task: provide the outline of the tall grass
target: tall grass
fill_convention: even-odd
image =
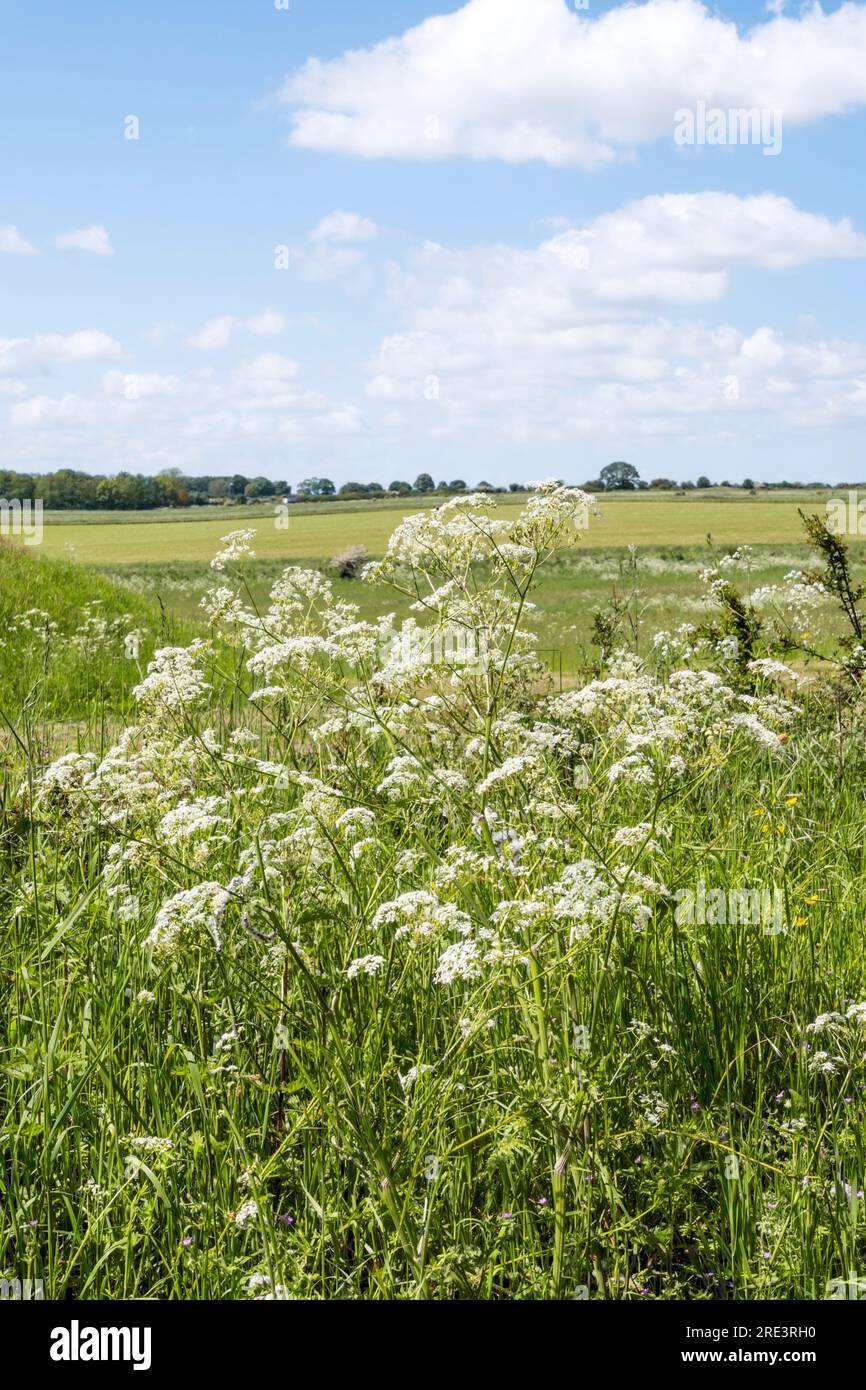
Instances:
[[[336,656],[280,665],[276,703],[250,706],[249,658],[228,630],[194,658],[208,689],[196,697],[186,665],[138,699],[137,730],[111,761],[46,772],[33,701],[17,704],[2,815],[2,1199],[0,1271],[45,1281],[46,1297],[149,1298],[821,1298],[866,1267],[862,1191],[866,1187],[864,1025],[864,718],[857,682],[779,688],[775,676],[693,660],[695,679],[678,686],[669,666],[651,672],[620,647],[591,694],[550,700],[543,672],[496,631],[492,673],[424,670],[379,686],[366,655],[346,663],[351,618],[323,597],[290,618],[276,605],[256,629],[274,677],[276,638],[323,630],[344,644]],[[703,884],[707,891],[779,893],[781,919],[718,920],[679,909]],[[39,688],[55,714],[89,719],[112,671],[70,656],[70,704],[48,678]],[[158,913],[206,881],[226,890],[220,910],[179,910],[177,936],[162,950]],[[52,570],[39,591],[44,608],[69,611],[71,574]],[[85,577],[79,598],[119,614],[133,602]],[[30,570],[15,559],[4,603],[31,606]],[[502,568],[477,592],[467,566],[465,591],[488,620]],[[478,962],[443,970],[443,948],[475,942]],[[735,720],[744,708],[762,722],[763,742]],[[555,548],[546,534],[529,538],[541,564]],[[188,834],[165,816],[189,804]],[[652,775],[638,777],[628,757],[645,757]],[[6,690],[24,689],[4,658]],[[451,534],[439,557],[454,568]]]

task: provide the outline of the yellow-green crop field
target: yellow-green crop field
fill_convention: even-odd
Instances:
[[[325,560],[347,545],[364,545],[373,557],[382,554],[395,525],[420,508],[418,502],[396,505],[292,507],[279,527],[272,508],[236,508],[177,520],[140,513],[140,519],[118,519],[102,513],[99,522],[85,519],[68,522],[61,513],[48,518],[43,549],[47,555],[68,554],[71,546],[77,562],[100,566],[125,566],[210,561],[222,536],[234,529],[256,527],[255,553],[262,559],[294,561]],[[733,492],[700,496],[643,495],[636,497],[606,496],[600,500],[600,514],[580,536],[579,546],[593,549],[619,547],[698,546],[710,534],[718,545],[796,545],[801,535],[798,508],[823,511],[828,494],[815,492],[772,493],[754,496]],[[514,517],[523,503],[499,497],[498,510],[505,519]]]

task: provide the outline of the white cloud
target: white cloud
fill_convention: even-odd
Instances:
[[[54,240],[54,244],[61,249],[67,249],[78,250],[102,256],[107,256],[115,254],[111,246],[107,230],[102,225],[94,225],[89,227],[79,229],[59,235]]]
[[[767,270],[785,270],[823,259],[866,258],[866,237],[855,231],[846,218],[836,222],[799,209],[788,199],[767,193],[742,198],[726,192],[652,195],[602,215],[582,227],[563,229],[531,250],[500,244],[452,250],[427,242],[403,270],[392,268],[392,290],[402,305],[417,309],[425,324],[436,328],[441,315],[470,322],[476,314],[496,313],[506,336],[510,325],[556,328],[578,312],[583,318],[643,304],[694,304],[718,301],[727,289],[731,270],[747,265]]]
[[[302,278],[308,281],[317,281],[334,280],[342,276],[361,271],[366,266],[366,258],[363,252],[353,247],[320,244],[310,253],[303,252],[296,254],[296,259]]]
[[[815,3],[793,19],[780,14],[745,32],[694,0],[658,0],[618,6],[595,18],[573,10],[562,0],[471,0],[453,13],[432,17],[399,36],[329,61],[312,59],[285,80],[276,100],[291,109],[290,143],[298,147],[372,158],[444,159],[457,155],[597,168],[649,141],[672,137],[675,110],[694,109],[699,100],[722,109],[758,108],[781,111],[784,122],[795,126],[866,104],[866,6],[850,2],[827,14]]]
[[[23,254],[36,254],[35,248],[20,235],[14,225],[7,225],[0,226],[0,253]]]
[[[182,381],[177,376],[137,372],[126,373],[114,370],[106,374],[102,383],[102,389],[108,396],[120,396],[128,400],[165,398],[178,396],[182,388]]]
[[[32,338],[0,339],[0,376],[25,374],[42,371],[55,364],[83,363],[118,359],[124,355],[121,345],[109,335],[97,330],[82,330],[66,335],[37,333]]]
[[[241,365],[236,371],[234,379],[246,392],[255,395],[280,395],[296,383],[300,369],[296,361],[275,353],[266,353]]]
[[[365,426],[355,405],[331,400],[302,384],[299,363],[278,354],[266,353],[245,362],[224,376],[207,369],[184,376],[113,370],[104,374],[97,389],[35,394],[21,400],[18,385],[8,406],[8,429],[0,429],[0,446],[18,459],[55,467],[63,465],[114,470],[120,458],[128,469],[150,471],[172,464],[195,471],[245,469],[249,472],[271,470],[288,449],[308,450],[313,455],[333,441],[362,438]]]
[[[118,341],[102,331],[96,330],[81,330],[68,335],[52,334],[36,334],[33,340],[35,353],[47,360],[58,362],[82,362],[103,360],[117,358],[123,355],[122,349]]]
[[[307,233],[309,248],[294,253],[302,277],[308,281],[334,280],[342,276],[360,272],[366,266],[366,255],[357,244],[369,241],[378,236],[378,228],[373,221],[354,212],[336,211],[324,218]]]
[[[866,257],[866,237],[854,231],[846,218],[834,223],[821,216],[799,210],[789,199],[768,193],[743,198],[728,193],[704,192],[696,194],[669,194],[646,197],[596,219],[585,228],[565,231],[545,243],[540,254],[549,258],[554,275],[582,274],[579,282],[593,298],[613,303],[646,300],[671,303],[705,302],[720,298],[727,288],[729,272],[738,265],[751,265],[766,269],[788,269],[822,259],[846,259]]]
[[[281,313],[272,309],[268,309],[250,318],[247,322],[248,331],[254,335],[266,337],[278,336],[285,332],[287,324],[285,316]]]
[[[230,315],[224,315],[207,321],[202,327],[189,336],[187,342],[189,346],[208,351],[226,349],[229,345],[238,320]]]
[[[278,460],[305,458],[304,471],[328,472],[350,458],[367,457],[366,476],[400,471],[408,450],[434,470],[445,447],[464,476],[470,459],[489,447],[502,457],[512,448],[626,443],[629,439],[746,445],[770,438],[780,447],[786,433],[866,424],[866,343],[823,337],[815,323],[803,319],[787,334],[756,315],[746,328],[711,318],[741,267],[753,278],[786,275],[819,260],[866,257],[866,239],[847,222],[815,215],[772,193],[740,198],[720,191],[643,197],[579,225],[539,228],[535,246],[490,244],[456,248],[427,243],[388,270],[390,330],[368,363],[366,422],[356,404],[332,399],[305,382],[297,360],[278,351],[262,351],[286,324],[279,310],[210,319],[192,338],[202,347],[246,343],[248,355],[217,368],[218,356],[183,376],[129,369],[119,342],[96,329],[0,341],[0,454],[41,466],[126,467],[151,470],[171,464],[197,471],[285,472]],[[97,388],[79,387],[79,368],[57,388],[27,385],[26,377],[88,362],[106,362]],[[312,257],[362,253],[356,244],[325,238],[305,243]]]
[[[247,319],[242,319],[229,314],[212,318],[186,339],[188,345],[202,350],[213,351],[223,350],[229,347],[237,330],[244,330],[255,336],[266,337],[278,336],[286,331],[287,321],[283,314],[272,309],[267,309]]]
[[[774,274],[820,259],[864,257],[866,242],[846,221],[834,222],[799,210],[789,200],[766,194],[750,198],[704,193],[646,198],[547,239],[534,249],[500,245],[453,250],[429,243],[391,273],[391,293],[404,321],[400,330],[385,338],[371,363],[366,395],[373,402],[411,406],[414,432],[449,431],[455,439],[475,431],[513,441],[689,433],[699,429],[734,431],[748,417],[802,424],[833,418],[863,419],[866,409],[858,380],[866,369],[866,347],[861,343],[827,342],[805,323],[795,339],[765,327],[748,335],[731,325],[710,326],[683,316],[681,309],[720,301],[737,266],[749,265]],[[671,304],[681,312],[673,320],[665,312]]]
[[[10,377],[6,378],[0,377],[0,400],[11,400],[20,398],[27,395],[27,386],[26,381]]]
[[[330,243],[348,243],[371,240],[377,235],[378,229],[373,221],[358,214],[338,210],[322,219],[308,234],[309,240],[315,243],[325,242]]]

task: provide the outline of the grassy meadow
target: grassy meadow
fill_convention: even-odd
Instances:
[[[261,558],[289,563],[325,562],[349,544],[363,545],[374,557],[382,554],[396,525],[424,505],[437,504],[411,500],[366,503],[294,504],[287,509],[281,526],[276,525],[275,506],[255,505],[181,513],[46,513],[45,554],[63,555],[70,546],[78,563],[101,566],[134,566],[181,563],[209,563],[221,537],[233,528],[257,526],[256,554]],[[703,495],[692,492],[676,495],[661,492],[634,497],[607,495],[600,504],[600,513],[581,541],[581,549],[606,549],[622,547],[693,546],[702,544],[709,533],[719,545],[758,545],[796,543],[800,537],[798,507],[824,507],[828,494],[819,492],[744,494],[740,489],[724,493],[715,490]],[[516,520],[526,499],[498,498],[498,514]]]
[[[520,503],[292,508],[284,531],[268,507],[181,519],[48,516],[41,547],[0,544],[0,1275],[43,1280],[47,1298],[93,1299],[816,1300],[866,1293],[866,961],[862,912],[866,888],[866,619],[861,548],[801,522],[797,506],[822,515],[826,493],[604,498],[587,531],[574,530],[581,495],[553,486]],[[375,563],[362,579],[336,580],[327,561],[349,545],[363,545]]]
[[[710,493],[615,495],[600,498],[598,513],[574,546],[563,550],[539,577],[533,597],[539,611],[529,621],[551,663],[568,674],[586,668],[593,609],[608,602],[614,590],[633,589],[636,576],[627,573],[628,547],[638,546],[641,623],[648,637],[654,628],[701,614],[703,602],[693,579],[709,558],[708,536],[719,553],[743,544],[754,547],[754,582],[769,585],[808,560],[798,510],[824,511],[829,494],[819,491],[747,493],[715,489]],[[157,601],[180,621],[194,624],[200,620],[199,602],[214,578],[209,564],[222,536],[235,528],[256,528],[255,563],[246,565],[246,578],[257,604],[265,604],[272,585],[286,565],[312,565],[327,572],[331,558],[352,545],[363,546],[374,559],[382,555],[396,526],[418,511],[438,505],[437,501],[391,499],[381,502],[294,504],[277,518],[274,504],[168,513],[47,513],[42,554],[93,568],[127,592]],[[339,596],[357,603],[363,618],[373,618],[380,608],[379,594],[358,583],[334,581]],[[515,521],[526,501],[499,497],[497,514]],[[409,615],[408,603],[395,593],[390,602],[400,619]]]

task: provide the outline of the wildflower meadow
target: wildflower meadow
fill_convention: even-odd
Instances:
[[[866,1287],[866,960],[863,949],[866,606],[848,546],[818,515],[802,517],[812,560],[776,584],[756,584],[749,547],[711,549],[695,578],[691,621],[652,631],[625,590],[593,614],[592,669],[558,681],[545,661],[533,597],[546,569],[580,547],[596,521],[593,497],[552,481],[533,484],[522,507],[499,508],[494,495],[459,496],[400,519],[380,557],[351,570],[362,612],[321,568],[286,567],[263,605],[249,585],[257,527],[224,537],[196,620],[180,625],[140,595],[9,546],[2,551],[4,632],[0,658],[0,972],[4,1037],[0,1054],[0,1273],[41,1283],[47,1299],[824,1300]]]

